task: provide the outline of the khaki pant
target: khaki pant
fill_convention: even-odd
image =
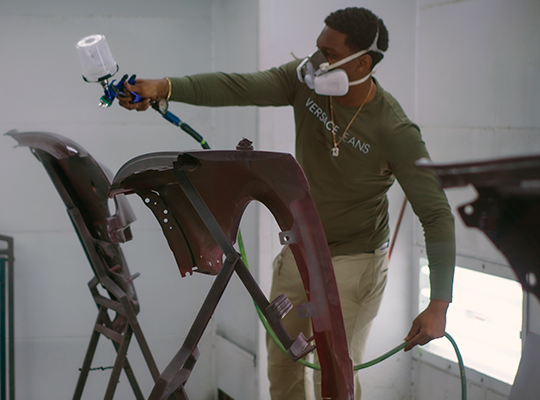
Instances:
[[[361,364],[363,357],[368,335],[373,321],[379,309],[387,279],[388,255],[386,245],[383,250],[377,250],[373,253],[366,253],[347,256],[332,257],[341,303],[350,354],[354,365]],[[310,369],[294,362],[274,344],[268,336],[267,340],[268,354],[268,374],[270,382],[270,392],[272,400],[311,400],[311,388]],[[291,249],[287,248],[275,259],[272,288],[270,298],[273,299],[282,293],[286,294],[295,307],[307,301],[302,282]],[[307,338],[312,335],[311,319],[307,318],[299,319],[294,308],[282,321],[293,339],[302,331]],[[321,399],[320,380],[320,371],[313,371],[314,390],[316,399]],[[360,383],[356,372],[355,377],[355,400],[361,400]]]

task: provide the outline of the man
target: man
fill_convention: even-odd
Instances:
[[[386,283],[389,232],[387,191],[396,177],[423,225],[431,273],[431,303],[414,321],[407,337],[406,351],[444,335],[447,308],[451,300],[455,253],[454,222],[447,200],[432,174],[415,166],[417,159],[429,157],[417,126],[408,119],[397,102],[371,75],[374,67],[382,58],[388,47],[388,32],[383,22],[370,11],[362,8],[349,8],[331,13],[325,20],[326,25],[317,40],[318,51],[304,60],[292,62],[270,70],[251,74],[202,74],[188,77],[157,80],[140,80],[134,85],[125,87],[146,99],[133,105],[128,97],[120,98],[121,105],[129,109],[146,110],[153,101],[165,98],[197,105],[215,106],[244,105],[269,106],[293,106],[296,125],[296,156],[305,173],[327,237],[339,290],[349,347],[354,364],[361,363],[369,330],[379,308]],[[269,341],[269,373],[272,400],[303,400],[307,397],[303,366],[293,363]],[[304,303],[306,298],[291,252],[286,247],[275,261],[271,299],[285,292],[294,305]],[[311,329],[310,322],[291,313],[282,320],[293,338],[301,331],[308,336]],[[355,399],[361,399],[360,383],[355,377]],[[320,398],[316,375],[315,395]]]

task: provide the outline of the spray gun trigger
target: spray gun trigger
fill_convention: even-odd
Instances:
[[[133,104],[136,103],[140,102],[142,99],[143,98],[139,96],[139,95],[134,92],[130,92],[133,96],[134,94],[134,99],[132,101]]]
[[[131,85],[135,84],[136,75],[132,75],[129,79],[126,73],[116,85],[114,80],[111,85],[112,96],[107,96],[113,99],[119,95],[123,97],[132,96],[132,100],[129,102],[132,104],[139,102],[144,99],[135,92],[127,91],[124,85],[126,81]],[[110,106],[111,101],[108,105],[104,105],[104,107]]]
[[[144,99],[134,92],[129,92],[136,97],[132,100],[132,103],[136,103],[141,101],[142,100]],[[136,76],[134,73],[128,80],[127,82],[131,85],[134,85],[136,82]],[[127,74],[126,77],[127,79]]]
[[[129,93],[133,95],[134,97],[131,102],[132,104],[140,102],[140,101],[144,99],[136,93],[130,91]],[[127,81],[130,85],[134,85],[136,82],[136,76],[134,73]],[[125,75],[126,80],[127,78],[127,76],[129,75]]]

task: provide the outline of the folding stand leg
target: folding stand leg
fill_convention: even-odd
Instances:
[[[157,380],[160,374],[147,342],[142,331],[142,330],[127,298],[122,298],[121,302],[123,306],[126,310],[126,314],[130,328],[133,332],[138,343],[141,351],[149,369],[154,382]]]
[[[122,369],[125,368],[129,371],[128,376],[134,378],[131,368],[127,362],[126,356],[132,334],[133,333],[129,324],[128,325],[122,337],[122,341],[118,344],[114,342],[115,347],[117,351],[117,356],[115,362],[109,381],[104,400],[112,400],[119,380],[120,374]],[[132,382],[132,387],[135,393],[137,400],[144,400],[144,397],[136,381],[135,380],[136,387],[133,387],[133,382]]]
[[[131,338],[133,332],[129,323],[123,335],[115,332],[110,329],[112,323],[107,313],[107,308],[101,306],[93,333],[88,348],[79,377],[74,395],[72,400],[80,400],[84,388],[99,339],[100,335],[103,334],[112,340],[114,346],[117,353],[115,364],[112,371],[106,393],[104,399],[112,399],[116,388],[121,370],[124,369],[137,400],[144,400],[144,397],[127,358],[127,351]],[[107,326],[112,333],[106,334],[104,326]]]
[[[144,358],[150,371],[152,378],[156,381],[159,376],[159,371],[151,353],[150,349],[141,329],[136,316],[128,299],[126,294],[122,292],[116,296],[119,297],[119,301],[115,301],[104,297],[100,295],[95,285],[91,290],[98,307],[103,306],[109,308],[126,317],[128,325],[135,335]],[[117,286],[109,277],[102,277],[102,284],[110,290],[119,291]],[[112,324],[109,319],[108,327],[112,329]]]
[[[73,397],[73,400],[80,400],[88,375],[95,352],[99,339],[100,334],[98,331],[94,330],[92,334],[81,370]],[[100,323],[103,318],[103,313],[106,313],[106,311],[100,310],[96,321],[96,325]]]
[[[186,400],[188,399],[183,387],[186,382],[198,356],[198,351],[197,346],[234,271],[235,266],[240,258],[238,253],[228,255],[220,271],[216,277],[186,338],[183,345],[162,373],[150,395],[149,400],[164,400],[174,392],[180,388],[183,395]]]
[[[112,330],[112,322],[105,311],[105,320],[103,325],[109,328],[110,336],[105,334],[111,340],[116,351],[117,355],[109,381],[106,393],[104,399],[108,400],[112,399],[118,383],[121,371],[123,368],[137,400],[144,400],[144,397],[136,379],[131,366],[127,358],[127,351],[132,337],[133,331],[132,326],[128,323],[123,334],[119,334]]]

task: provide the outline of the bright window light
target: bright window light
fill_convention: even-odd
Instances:
[[[446,330],[456,341],[464,360],[465,366],[506,383],[512,384],[520,362],[522,345],[521,337],[523,309],[523,292],[520,284],[512,280],[456,266],[454,282],[453,302],[448,309]],[[430,296],[429,281],[429,270],[426,258],[420,258],[420,312],[428,305]],[[445,340],[436,340],[423,347],[427,351],[449,360],[455,360],[455,353],[450,343]]]

